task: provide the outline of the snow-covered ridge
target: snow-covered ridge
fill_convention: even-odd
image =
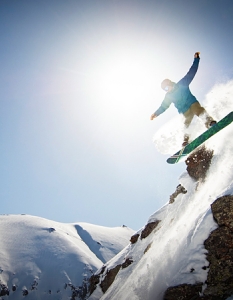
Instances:
[[[134,231],[126,227],[107,228],[90,224],[84,223],[65,224],[37,217],[26,215],[0,215],[0,282],[2,289],[5,285],[8,289],[9,299],[23,299],[26,294],[28,299],[69,299],[74,292],[78,295],[78,287],[85,286],[86,280],[107,260],[113,257],[126,246],[129,242],[130,237]]]

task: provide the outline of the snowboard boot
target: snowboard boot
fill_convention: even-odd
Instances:
[[[209,128],[213,126],[217,123],[215,120],[212,120],[209,124]]]
[[[213,126],[217,123],[213,118],[208,115],[207,114],[205,125],[207,129],[211,128]]]
[[[184,136],[184,140],[182,144],[182,147],[184,147],[188,145],[189,141],[189,135],[185,134]]]

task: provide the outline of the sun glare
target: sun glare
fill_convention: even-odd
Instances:
[[[160,79],[158,75],[161,68],[161,63],[150,49],[136,45],[124,43],[119,46],[119,42],[117,47],[112,46],[108,48],[102,45],[104,51],[98,53],[89,65],[86,78],[86,86],[89,96],[92,100],[92,109],[94,109],[95,115],[103,125],[103,128],[110,128],[117,132],[121,132],[122,136],[128,129],[133,134],[137,135],[138,127],[141,128],[139,123],[149,119],[151,113],[150,108],[150,101],[154,99],[160,100],[162,98],[160,94]]]
[[[100,75],[98,79],[98,84],[102,91],[104,91],[107,95],[111,94],[116,97],[120,97],[119,96],[124,98],[128,96],[133,93],[138,93],[143,84],[142,79],[146,76],[142,74],[145,73],[145,69],[143,65],[140,64],[140,62],[134,61],[132,58],[123,56],[124,57],[112,58],[110,62],[108,60],[101,70]],[[124,99],[121,100],[124,101]]]

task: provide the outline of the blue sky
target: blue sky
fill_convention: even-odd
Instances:
[[[233,78],[232,50],[233,4],[231,0],[203,0],[191,1],[177,0],[153,1],[103,0],[95,1],[73,0],[25,1],[0,0],[0,32],[1,36],[0,53],[0,78],[1,82],[0,97],[0,134],[1,146],[0,193],[2,214],[30,214],[62,222],[86,222],[106,226],[116,226],[124,224],[136,230],[143,226],[150,215],[168,201],[178,182],[178,177],[185,169],[184,163],[173,166],[166,164],[166,157],[157,152],[152,141],[155,133],[165,123],[178,113],[172,108],[152,122],[149,117],[158,107],[164,96],[159,84],[165,77],[177,81],[185,75],[192,63],[194,52],[201,51],[200,69],[190,87],[194,95],[203,103],[205,94],[217,83]]]

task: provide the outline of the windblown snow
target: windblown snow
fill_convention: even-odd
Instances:
[[[148,223],[153,221],[160,220],[155,233],[150,235],[145,239],[140,239],[137,243],[129,245],[116,256],[106,264],[107,268],[117,265],[127,258],[131,258],[133,262],[129,267],[120,270],[112,284],[104,295],[99,286],[88,300],[126,300],[130,299],[139,300],[162,300],[165,290],[169,287],[184,283],[206,282],[208,267],[208,262],[205,255],[206,251],[203,245],[204,241],[216,227],[210,208],[211,203],[221,196],[233,194],[233,162],[232,158],[233,152],[233,143],[230,139],[233,135],[233,124],[230,125],[211,138],[205,143],[206,147],[214,150],[214,156],[205,183],[196,184],[186,172],[181,175],[177,184],[181,183],[187,190],[187,194],[180,194],[172,204],[167,203],[149,218]],[[207,111],[218,121],[233,110],[233,80],[224,84],[220,84],[214,87],[208,94],[203,104]],[[154,136],[154,142],[157,150],[165,154],[172,154],[179,150],[182,139],[182,118],[178,116],[160,129]],[[206,129],[200,119],[196,118],[193,127],[193,137],[197,136]],[[171,168],[176,167],[172,164]]]
[[[167,154],[171,155],[180,150],[183,139],[184,126],[183,123],[183,115],[177,115],[158,130],[154,136],[153,140],[155,145],[156,149],[163,154]],[[206,96],[205,100],[201,103],[205,108],[208,113],[217,121],[218,121],[227,115],[231,111],[233,110],[233,102],[232,98],[233,92],[233,81],[230,81],[225,84],[219,84],[214,87]],[[203,120],[200,118],[195,116],[190,126],[189,131],[190,136],[191,140],[195,138],[199,135],[206,130]],[[217,136],[210,139],[209,142],[213,142],[213,140],[217,140],[220,138]]]

